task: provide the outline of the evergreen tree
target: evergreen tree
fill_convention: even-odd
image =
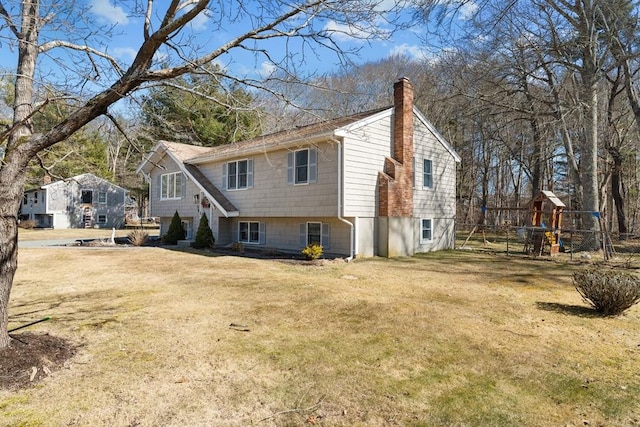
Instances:
[[[194,247],[199,249],[208,248],[212,248],[215,243],[215,239],[212,230],[210,229],[208,219],[205,213],[203,213],[200,219],[199,225],[196,234],[195,240]]]
[[[162,236],[163,243],[167,244],[176,245],[178,241],[184,239],[186,234],[184,227],[183,227],[181,219],[177,211],[176,211],[172,219],[168,230],[166,234]]]

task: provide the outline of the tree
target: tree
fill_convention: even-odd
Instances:
[[[236,142],[256,136],[260,129],[259,113],[252,106],[254,97],[234,83],[224,87],[220,81],[221,70],[219,66],[206,67],[207,72],[180,77],[151,88],[148,93],[142,97],[142,117],[147,136],[153,139],[163,139],[203,146],[212,146]]]
[[[335,37],[337,33],[366,39],[376,37],[376,29],[381,15],[380,2],[361,0],[314,0],[299,2],[276,1],[228,2],[223,4],[206,0],[174,0],[166,2],[135,3],[126,13],[140,17],[142,41],[131,63],[124,65],[108,54],[108,38],[118,27],[98,26],[89,19],[79,21],[90,12],[73,7],[61,0],[12,2],[0,0],[1,37],[17,47],[14,80],[13,118],[9,127],[0,137],[4,155],[0,170],[0,348],[8,347],[10,340],[7,332],[9,299],[17,264],[17,216],[25,182],[27,165],[39,153],[67,139],[101,115],[115,120],[109,109],[117,102],[150,84],[173,79],[195,72],[207,72],[207,65],[224,56],[229,57],[236,51],[253,52],[257,61],[263,61],[290,74],[295,72],[295,67],[306,60],[307,47],[322,56],[328,50],[344,60],[350,52],[341,49]],[[68,82],[65,90],[74,95],[73,108],[47,130],[34,132],[33,122],[41,107],[50,101],[37,82],[46,77],[54,78],[53,83]],[[215,34],[228,35],[228,39],[213,47],[198,42],[193,24],[196,17],[204,17],[215,27]],[[260,79],[234,73],[227,68],[222,71],[226,77],[254,90],[265,88]],[[268,41],[285,37],[289,42],[283,52],[268,52]],[[240,19],[252,23],[253,28],[244,33],[238,31]],[[60,65],[55,71],[37,73],[39,63],[46,60],[48,69]],[[75,21],[79,31],[70,31]],[[386,17],[393,18],[393,9]]]
[[[200,249],[208,248],[212,248],[215,243],[215,239],[212,231],[209,225],[208,219],[205,213],[203,213],[200,219],[199,225],[196,234],[195,238],[194,247]]]
[[[172,245],[176,245],[179,241],[185,239],[186,232],[181,219],[178,212],[176,211],[173,216],[168,229],[167,233],[162,236],[162,242],[166,244]]]

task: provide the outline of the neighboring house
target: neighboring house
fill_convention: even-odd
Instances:
[[[127,190],[92,174],[86,173],[64,180],[49,183],[37,188],[25,191],[20,211],[21,220],[35,220],[38,227],[51,228],[106,228],[119,227],[124,223],[125,211],[125,202],[127,198]]]
[[[150,183],[150,214],[161,219],[161,234],[166,233],[173,215],[177,210],[187,230],[187,239],[192,239],[202,213],[206,213],[218,246],[239,242],[250,246],[298,252],[309,243],[322,243],[325,253],[349,257],[402,256],[435,250],[453,248],[455,239],[456,163],[461,160],[454,150],[413,105],[413,89],[407,79],[400,79],[394,86],[394,106],[302,127],[223,146],[207,148],[163,141],[158,142],[137,169]]]

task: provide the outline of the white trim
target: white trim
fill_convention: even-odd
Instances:
[[[426,244],[433,243],[434,227],[434,222],[433,218],[420,218],[419,228],[420,244]],[[424,239],[423,236],[423,221],[430,221],[430,239]]]

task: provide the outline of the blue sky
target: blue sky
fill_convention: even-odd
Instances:
[[[380,39],[365,41],[358,38],[359,30],[348,28],[334,21],[327,21],[322,23],[324,30],[333,31],[336,41],[345,49],[360,49],[360,56],[354,60],[360,62],[380,59],[390,55],[402,53],[415,58],[424,58],[432,54],[424,48],[421,38],[425,30],[417,25],[410,29],[392,34],[388,39]],[[132,60],[141,42],[142,22],[141,17],[131,17],[123,7],[110,0],[88,0],[92,13],[98,22],[115,26],[126,35],[116,38],[109,47],[109,52],[126,64]],[[246,19],[235,23],[221,32],[206,15],[202,14],[193,21],[190,29],[201,43],[214,47],[228,40],[231,35],[247,31],[251,28],[251,23]],[[227,56],[219,58],[222,66],[233,68],[234,73],[245,74],[266,74],[272,69],[266,61],[253,57],[247,52],[238,53],[234,52],[232,57]],[[307,71],[332,72],[338,69],[337,58],[324,51],[318,59],[312,55],[306,56]],[[273,40],[265,43],[270,54],[277,58],[279,53],[284,49],[285,40]],[[377,29],[388,30],[389,26],[381,20]],[[380,9],[389,6],[384,1]],[[407,17],[410,11],[407,6]]]
[[[131,62],[143,41],[143,15],[131,13],[129,7],[135,4],[145,6],[147,2],[135,0],[78,0],[76,8],[55,8],[56,4],[68,5],[67,0],[42,0],[42,9],[53,5],[52,10],[61,15],[69,11],[67,18],[71,25],[63,28],[70,33],[65,33],[58,28],[44,33],[40,43],[56,38],[73,40],[77,43],[83,43],[83,38],[102,27],[113,27],[116,34],[108,43],[95,44],[93,36],[87,37],[88,45],[114,56],[125,70]],[[351,58],[357,63],[377,60],[396,54],[403,54],[418,59],[430,58],[434,53],[426,49],[423,42],[425,28],[419,24],[383,37],[364,41],[361,36],[366,35],[366,28],[347,27],[335,20],[315,21],[316,28],[331,32],[335,41],[345,50],[359,49],[359,56]],[[39,57],[40,76],[46,81],[70,86],[74,92],[86,96],[104,89],[112,84],[114,76],[101,74],[88,84],[83,83],[84,74],[74,79],[73,71],[81,67],[83,72],[89,75],[94,72],[85,54],[70,54],[61,49],[55,49]],[[227,9],[223,19],[216,24],[215,15],[200,14],[181,35],[184,49],[198,45],[206,51],[214,49],[232,38],[253,28],[249,16],[241,17],[229,25],[228,15],[233,13]],[[336,55],[327,50],[313,51],[309,45],[302,48],[298,41],[291,41],[281,38],[262,42],[259,48],[264,48],[275,61],[282,59],[286,42],[290,51],[296,53],[298,59],[304,54],[305,62],[297,64],[302,74],[321,74],[341,71]],[[269,74],[273,69],[264,56],[256,56],[247,50],[235,49],[230,53],[218,57],[217,62],[235,76],[259,79]],[[10,74],[15,72],[16,47],[6,42],[12,38],[7,29],[0,26],[0,66]],[[412,14],[413,0],[381,0],[376,10],[387,10],[397,1],[402,1],[404,7],[401,17],[406,21]],[[476,10],[475,2],[468,0],[438,0],[443,4],[461,7],[462,16]],[[392,29],[381,14],[371,28],[385,33]],[[167,1],[155,1],[158,11],[153,15],[156,25],[164,11]],[[9,2],[4,3],[11,14],[17,15],[19,11],[19,1]],[[238,4],[227,0],[212,1],[212,7],[218,8]],[[248,0],[241,3],[252,13],[260,3]],[[160,54],[170,58],[170,50]],[[264,0],[262,4],[270,5],[269,0]],[[75,17],[82,10],[82,18]]]

